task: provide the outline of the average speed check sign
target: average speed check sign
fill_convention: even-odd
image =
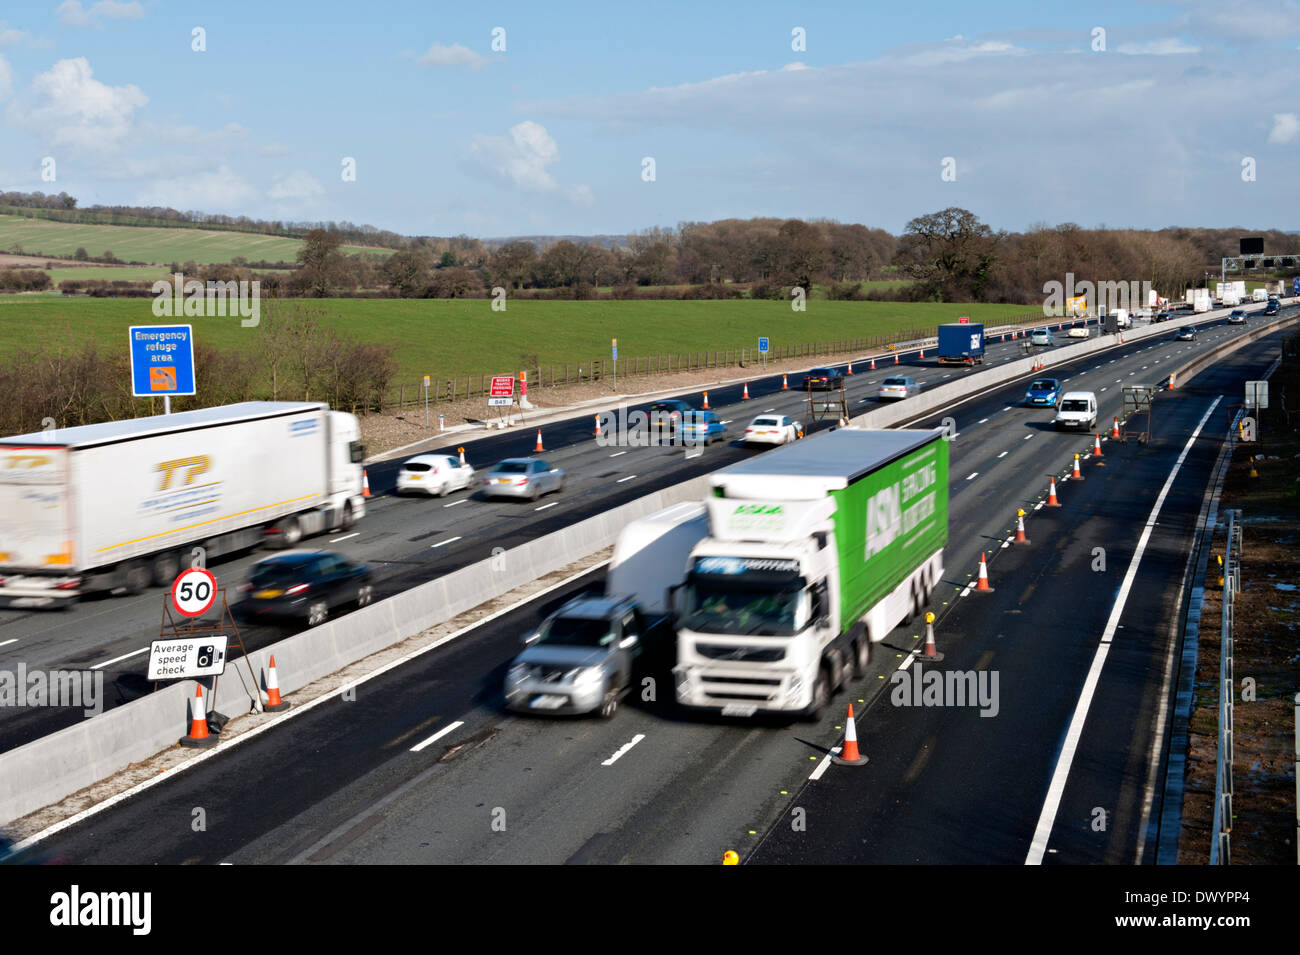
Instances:
[[[215,577],[204,568],[190,568],[183,571],[177,576],[171,591],[171,604],[177,612],[187,617],[197,617],[207,612],[216,600],[217,588]]]

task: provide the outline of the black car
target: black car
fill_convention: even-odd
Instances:
[[[1154,319],[1154,322],[1162,322],[1169,321],[1171,317],[1171,313],[1167,311],[1162,311],[1157,313]]]
[[[649,427],[652,432],[666,430],[671,434],[678,433],[684,416],[695,410],[688,402],[677,399],[668,399],[655,402],[650,406],[649,417]]]
[[[839,369],[827,367],[812,369],[803,379],[803,390],[827,390],[837,387],[844,377]]]
[[[304,620],[308,626],[316,626],[326,621],[333,610],[346,605],[365,606],[371,602],[373,594],[370,567],[332,552],[297,550],[281,553],[258,562],[252,569],[249,580],[239,588],[244,597],[233,608],[235,615],[248,622],[270,622],[274,620]]]
[[[1271,315],[1278,314],[1281,309],[1280,302],[1276,300],[1270,300],[1266,305],[1262,313],[1264,315]]]

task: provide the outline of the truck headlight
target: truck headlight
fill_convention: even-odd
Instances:
[[[786,695],[788,700],[792,702],[796,701],[800,698],[803,688],[803,680],[796,675],[791,677],[787,689]]]

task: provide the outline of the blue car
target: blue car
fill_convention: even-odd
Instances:
[[[1034,379],[1025,394],[1024,403],[1031,406],[1039,406],[1056,407],[1061,387],[1059,380],[1048,378]]]
[[[692,411],[683,416],[683,423],[681,427],[681,436],[685,443],[692,444],[709,444],[716,440],[726,441],[727,437],[726,427],[713,411]]]

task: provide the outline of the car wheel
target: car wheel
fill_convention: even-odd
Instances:
[[[540,496],[540,492],[538,487],[535,485],[531,490],[529,498],[530,502],[536,502]]]
[[[605,693],[601,703],[599,713],[602,719],[611,719],[617,711],[619,702],[619,691],[616,689],[610,689]]]
[[[438,496],[444,498],[448,495],[451,489],[450,486],[450,481],[445,481],[441,486],[440,491]]]
[[[373,598],[373,588],[371,584],[366,583],[361,585],[358,589],[357,603],[358,607],[364,607],[370,604]]]
[[[555,490],[557,494],[563,492],[564,486],[564,481],[562,478],[558,483]]]
[[[309,604],[307,619],[308,626],[317,626],[323,623],[328,619],[329,613],[329,608],[328,603],[324,600],[319,600]]]

